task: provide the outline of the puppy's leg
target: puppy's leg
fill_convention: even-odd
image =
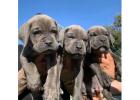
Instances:
[[[41,86],[41,82],[39,73],[35,64],[31,62],[29,63],[25,57],[21,57],[21,61],[23,69],[24,69],[27,81],[27,88],[30,89],[33,95],[34,97],[35,95],[34,99],[37,100],[41,100],[39,99],[35,99],[38,98],[42,98],[40,97],[35,97],[40,95],[37,94],[40,94]]]
[[[60,97],[60,94],[63,94],[63,92],[60,86],[61,82],[60,84],[60,77],[62,69],[63,64],[62,66],[62,60],[61,56],[58,56],[57,60],[57,64],[56,68],[57,66],[56,70],[57,68],[57,73],[56,77],[57,81],[56,83],[57,87],[57,93],[58,97]],[[60,98],[57,99],[59,100]]]
[[[51,67],[48,71],[48,75],[46,81],[44,85],[44,89],[43,100],[57,100],[57,84],[56,86],[57,81],[56,77],[57,73],[57,69],[55,68],[58,66],[55,66]]]
[[[82,82],[82,86],[81,90],[82,92],[82,96],[83,100],[87,100],[87,94],[86,87],[84,82]]]
[[[73,94],[73,100],[82,100],[82,82],[83,82],[83,69],[82,66],[80,66],[80,71],[76,79],[75,79],[75,85],[74,85],[74,94]],[[81,64],[82,65],[82,64]]]
[[[18,94],[19,96],[22,92],[23,94],[23,92],[26,88],[27,87],[27,83],[25,75],[23,68],[21,68],[18,73]]]
[[[57,64],[49,69],[48,71],[48,75],[46,81],[44,85],[44,91],[43,100],[59,100],[60,94],[60,76],[62,68],[62,63],[61,65],[60,57],[58,57],[57,60]]]

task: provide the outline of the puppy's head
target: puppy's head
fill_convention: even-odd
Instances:
[[[46,15],[40,14],[38,15],[36,15],[31,18],[28,22],[23,25],[21,29],[23,34],[24,34],[24,39],[23,39],[25,44],[25,48],[27,46],[29,46],[35,51],[38,53],[46,52],[47,53],[54,51],[56,51],[58,48],[58,33],[59,29],[58,31],[58,26],[55,20],[54,20],[50,17]]]
[[[79,57],[85,55],[86,52],[87,40],[88,37],[86,32],[85,31],[81,26],[77,25],[72,25],[66,28],[67,29],[61,30],[63,31],[59,33],[61,33],[61,39],[63,36],[63,47],[64,51],[73,56],[74,57]]]
[[[106,51],[110,50],[110,42],[111,44],[115,41],[114,40],[111,33],[109,33],[107,29],[105,27],[101,26],[94,26],[90,28],[89,28],[88,32],[89,42],[90,49],[92,49],[96,51],[102,52],[106,52]]]

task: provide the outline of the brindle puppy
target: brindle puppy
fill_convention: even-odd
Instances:
[[[43,87],[44,92],[43,99],[46,100],[54,100],[59,99],[59,78],[61,70],[60,65],[59,67],[60,60],[59,56],[57,52],[59,47],[58,40],[59,33],[58,26],[55,20],[48,16],[43,14],[39,14],[34,16],[30,19],[21,27],[20,32],[24,35],[20,35],[24,38],[22,38],[24,41],[24,47],[21,54],[20,58],[22,67],[24,70],[26,76],[27,84],[27,88],[32,91],[31,92],[34,98],[34,100],[42,100],[41,91]]]
[[[63,44],[63,66],[61,76],[61,80],[63,85],[64,93],[70,94],[72,96],[73,100],[82,100],[81,90],[83,78],[83,60],[86,53],[87,39],[87,34],[83,28],[81,26],[77,25],[72,25],[68,27],[60,32],[61,34],[61,38],[62,38],[60,42]],[[71,98],[63,96],[63,98],[64,100],[68,100]]]

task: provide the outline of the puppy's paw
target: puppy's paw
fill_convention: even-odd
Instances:
[[[43,100],[59,100],[59,98],[60,94],[54,89],[51,89],[44,91],[43,98]]]
[[[31,77],[30,78],[29,77],[27,78],[27,88],[30,89],[31,91],[39,91],[42,90],[41,83],[40,79],[33,79]],[[31,80],[32,79],[32,80]]]
[[[42,91],[43,90],[40,84],[28,83],[27,86],[27,88],[31,90],[32,91]]]

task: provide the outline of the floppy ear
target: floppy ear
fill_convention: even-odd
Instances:
[[[91,53],[91,49],[90,42],[88,39],[87,51],[87,53]]]
[[[23,40],[21,41],[25,42],[24,37],[24,32],[26,25],[26,23],[24,24],[20,27],[18,34],[19,32],[18,37],[18,39]]]
[[[57,24],[58,28],[58,32],[60,32],[63,28],[64,27],[59,24]]]
[[[19,30],[18,38],[24,42],[24,48],[27,44],[29,39],[30,32],[29,34],[29,28],[30,28],[28,23],[24,23]]]
[[[55,22],[56,26],[57,26],[58,34],[56,39],[58,43],[59,48],[58,49],[58,54],[62,55],[63,51],[63,34],[62,30],[63,32],[63,27],[61,25],[57,24],[56,20]]]
[[[111,31],[108,30],[109,36],[110,45],[113,47],[115,46],[113,45],[115,41],[115,40]]]
[[[60,30],[58,25],[56,21],[53,19],[54,22],[56,26],[57,30],[58,33],[56,34],[58,34],[56,38],[56,39],[58,43],[59,34]]]
[[[30,31],[31,25],[28,23],[26,23],[22,25],[19,31],[19,35],[20,33],[19,38],[21,38],[22,39],[24,43],[24,47],[21,54],[22,55],[27,58],[29,60],[28,58],[31,58],[29,56],[33,55],[31,56],[33,56],[35,52],[32,48],[33,45],[30,39]],[[20,37],[21,36],[23,37]]]
[[[63,48],[64,46],[64,35],[69,29],[70,28],[65,28],[61,30],[59,34],[59,40],[58,40],[61,47]]]
[[[56,26],[58,31],[58,34],[56,38],[57,42],[59,42],[60,32],[63,28],[62,27],[61,25],[57,24],[58,23],[54,20]]]
[[[87,48],[87,53],[91,53],[91,49],[89,37],[89,31],[87,31],[88,37],[87,43],[88,41]]]

